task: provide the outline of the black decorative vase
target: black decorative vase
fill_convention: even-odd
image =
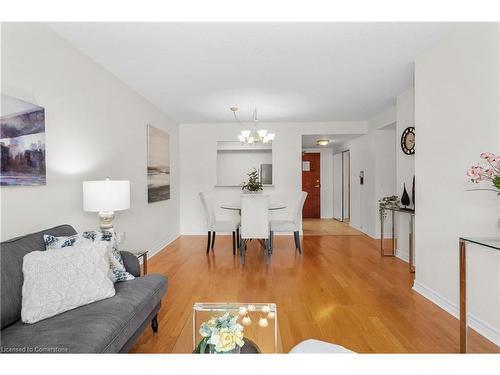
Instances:
[[[404,183],[404,188],[403,193],[401,198],[401,202],[404,207],[405,205],[405,210],[410,204],[410,198],[406,190],[406,187]]]
[[[413,177],[412,186],[412,196],[411,198],[413,206],[415,207],[415,176]]]

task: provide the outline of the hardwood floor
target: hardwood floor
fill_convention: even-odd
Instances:
[[[303,221],[303,229],[304,235],[360,235],[360,232],[346,224],[340,221],[333,219],[326,219],[304,218]]]
[[[413,275],[409,273],[407,264],[396,258],[380,258],[378,242],[358,233],[357,235],[319,236],[304,236],[303,241],[303,256],[294,251],[293,236],[275,236],[274,255],[266,269],[259,242],[249,242],[246,265],[240,266],[238,258],[232,255],[232,241],[230,236],[218,236],[214,254],[205,255],[206,236],[182,236],[148,261],[149,273],[160,273],[169,276],[169,288],[159,315],[159,334],[153,337],[150,329],[146,329],[131,352],[152,353],[191,352],[190,326],[192,306],[195,302],[276,302],[279,313],[279,327],[283,352],[287,352],[297,343],[310,337],[339,344],[359,353],[456,353],[459,349],[459,321],[412,290]],[[475,334],[470,340],[478,352],[492,352],[500,349]]]

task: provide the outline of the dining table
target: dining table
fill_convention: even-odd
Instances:
[[[241,205],[239,202],[235,203],[230,203],[222,204],[220,207],[223,209],[239,211],[241,211]],[[286,207],[286,205],[282,204],[270,203],[269,208],[269,210],[276,210],[285,209]]]

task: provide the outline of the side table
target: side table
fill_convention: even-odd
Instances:
[[[467,243],[472,244],[484,247],[484,248],[492,250],[500,251],[500,237],[481,238],[475,237],[459,237],[459,292],[460,314],[460,353],[467,353],[467,331],[468,327],[467,320],[467,281],[466,277],[467,273],[466,255],[467,251]]]
[[[415,272],[414,257],[414,223],[415,209],[409,209],[401,208],[387,208],[383,210],[391,211],[392,227],[392,250],[391,254],[386,254],[384,250],[384,220],[381,220],[381,236],[380,240],[381,248],[381,256],[384,257],[388,256],[393,257],[395,256],[395,217],[395,213],[402,213],[410,215],[409,228],[409,272],[413,273]]]
[[[133,254],[139,259],[143,258],[142,259],[143,276],[147,274],[147,259],[148,251],[146,250],[139,250],[137,251],[132,251]]]

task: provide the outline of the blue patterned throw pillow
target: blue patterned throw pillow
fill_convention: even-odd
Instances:
[[[44,241],[46,250],[57,249],[70,246],[77,246],[83,244],[89,244],[92,242],[88,239],[78,234],[70,236],[62,237],[57,237],[50,235],[44,235]]]
[[[74,246],[78,246],[84,244],[88,244],[100,242],[104,242],[108,249],[108,255],[110,266],[110,279],[114,282],[118,282],[132,280],[136,277],[126,271],[123,261],[116,245],[116,240],[114,232],[106,231],[88,231],[71,236],[61,237],[57,237],[50,235],[43,235],[46,250],[60,249],[65,247]]]
[[[115,233],[110,231],[87,231],[82,233],[83,237],[94,242],[101,241],[109,243],[110,247],[109,257],[111,268],[112,274],[112,278],[114,282],[118,282],[131,280],[135,278],[134,276],[126,271],[121,255],[117,248],[117,244],[116,237]]]

